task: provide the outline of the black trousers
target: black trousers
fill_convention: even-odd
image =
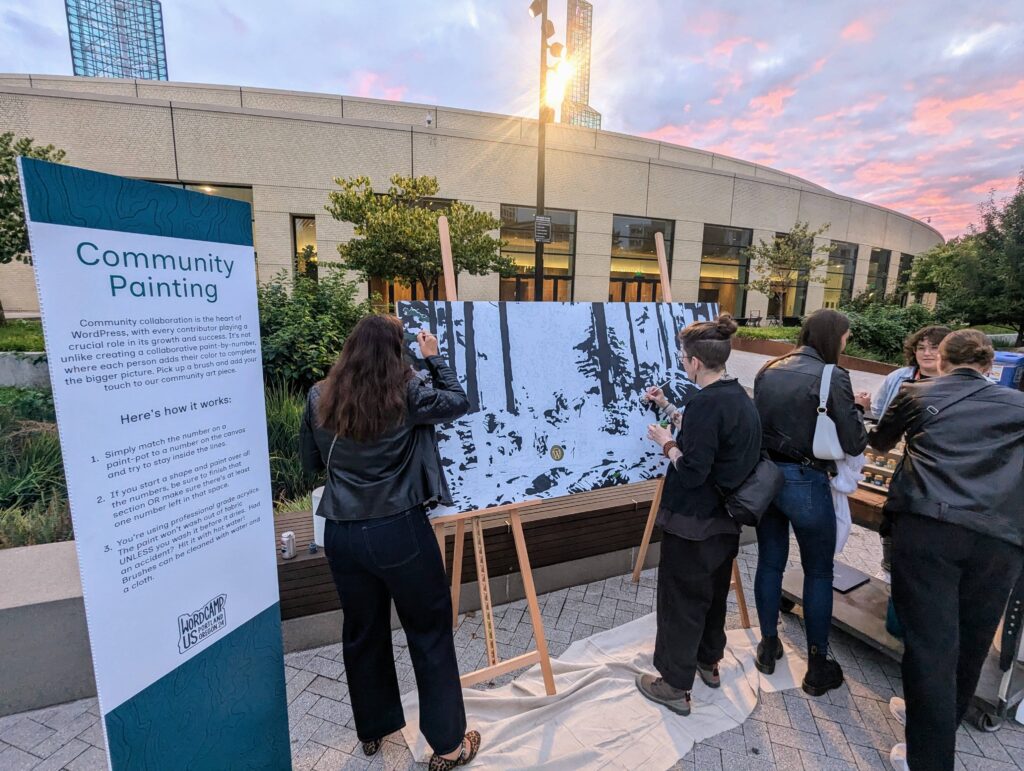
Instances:
[[[394,660],[390,620],[392,599],[405,630],[419,693],[420,729],[433,751],[445,754],[459,748],[467,726],[452,631],[452,608],[447,579],[434,533],[422,507],[410,511],[380,519],[339,522],[328,519],[325,532],[325,551],[343,609],[343,656],[358,738],[362,741],[376,740],[401,729],[405,724]]]
[[[987,653],[1024,560],[1024,550],[1009,543],[943,521],[899,512],[893,522],[892,597],[896,613],[903,627],[905,650],[902,662],[903,686],[907,709],[908,764],[913,771],[950,771],[954,768],[955,735],[974,694]]]
[[[739,535],[724,534],[713,536],[703,541],[691,541],[666,533],[661,542],[657,595],[657,631],[654,658],[654,665],[667,683],[675,688],[690,690],[693,686],[697,664],[714,665],[723,657],[726,644],[725,621],[733,561],[738,553]]]

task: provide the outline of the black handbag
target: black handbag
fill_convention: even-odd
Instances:
[[[727,512],[734,521],[741,525],[756,527],[771,503],[783,486],[784,480],[782,473],[767,455],[762,453],[761,458],[744,482],[730,492],[717,488]]]

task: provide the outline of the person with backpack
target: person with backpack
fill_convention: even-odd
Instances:
[[[833,424],[838,447],[832,458],[861,455],[868,443],[862,416],[870,401],[869,395],[855,398],[848,372],[837,365],[849,336],[849,321],[843,313],[823,308],[805,318],[794,352],[768,363],[755,378],[754,398],[763,428],[763,447],[785,476],[785,482],[758,526],[758,561],[755,579],[755,596],[762,638],[757,649],[755,664],[759,671],[770,675],[784,654],[778,630],[783,575],[789,556],[791,526],[796,536],[804,575],[803,600],[808,649],[808,669],[801,688],[816,698],[844,684],[841,666],[827,655],[832,613],[833,558],[836,542],[836,518],[829,478],[836,473],[835,460],[821,460],[814,451],[820,416],[825,415]]]
[[[991,369],[995,351],[985,334],[969,329],[949,333],[938,346],[943,377],[905,384],[869,438],[872,447],[887,452],[905,436],[906,452],[893,477],[884,511],[892,524],[893,551],[892,600],[903,631],[905,648],[901,665],[905,700],[893,699],[890,706],[894,714],[906,714],[906,743],[894,746],[890,759],[896,771],[952,771],[955,763],[956,733],[973,696],[986,657],[1011,592],[1024,565],[1024,393],[990,383],[984,375]]]
[[[760,461],[761,432],[757,413],[742,384],[726,374],[725,364],[731,352],[731,338],[738,324],[725,313],[715,321],[692,323],[679,333],[679,356],[687,377],[701,388],[688,399],[677,436],[660,424],[650,425],[647,436],[661,448],[669,461],[657,522],[663,530],[657,592],[657,632],[653,664],[661,676],[640,673],[635,680],[642,695],[680,715],[690,715],[692,690],[696,675],[710,688],[721,687],[719,667],[726,645],[725,620],[732,568],[739,546],[740,526],[727,510],[723,492],[740,488]],[[661,388],[651,387],[646,397],[662,409],[668,405]]]

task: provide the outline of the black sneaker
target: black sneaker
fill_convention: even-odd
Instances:
[[[809,651],[808,670],[803,680],[802,685],[803,690],[810,695],[816,697],[822,696],[829,691],[840,687],[845,682],[841,666],[835,660],[828,657],[825,652],[819,652],[818,646],[812,646]]]
[[[763,674],[770,675],[774,673],[777,661],[781,659],[784,653],[782,644],[778,636],[772,636],[770,637],[764,637],[758,645],[755,658],[755,667]]]
[[[715,689],[720,688],[721,682],[719,668],[719,664],[708,665],[697,663],[697,671],[702,681],[709,687]]]
[[[647,674],[641,674],[636,677],[636,686],[645,697],[657,703],[682,716],[688,716],[691,711],[691,692],[673,687],[666,682],[662,678]]]

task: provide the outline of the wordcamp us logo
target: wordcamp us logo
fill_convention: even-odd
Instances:
[[[178,615],[178,628],[179,638],[178,645],[179,653],[183,654],[218,631],[226,627],[226,606],[227,598],[226,594],[221,594],[207,602],[200,608],[189,613]]]

